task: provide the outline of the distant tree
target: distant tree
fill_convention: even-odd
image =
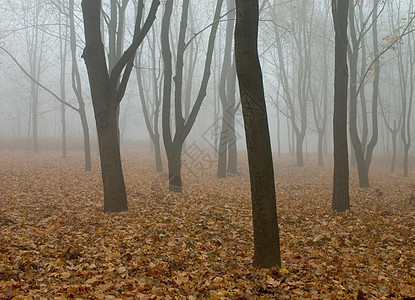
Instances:
[[[236,105],[235,93],[236,85],[236,74],[235,65],[232,63],[233,59],[232,42],[233,38],[235,14],[235,7],[234,0],[227,0],[227,11],[229,12],[227,15],[226,32],[224,54],[222,66],[219,83],[219,95],[222,106],[222,117],[220,139],[218,153],[218,169],[217,176],[220,178],[226,178],[226,172],[235,173],[237,172],[237,151],[236,144],[235,121],[235,115],[239,106]]]
[[[334,147],[334,172],[333,185],[332,208],[336,211],[344,211],[350,208],[349,193],[349,176],[348,157],[347,134],[347,89],[348,85],[347,48],[348,41],[347,34],[347,24],[349,0],[332,0],[332,11],[335,34],[335,67],[334,90],[334,108],[333,125]]]
[[[75,20],[74,0],[69,0],[68,12],[67,15],[69,19],[70,29],[70,44],[72,63],[72,88],[76,96],[78,103],[78,107],[77,111],[80,117],[83,135],[84,152],[85,162],[85,170],[90,172],[91,168],[91,158],[90,139],[89,128],[85,106],[85,103],[83,95],[82,82],[78,64],[77,41],[76,35]]]
[[[161,44],[164,67],[163,103],[162,112],[162,123],[163,139],[167,155],[169,172],[169,190],[178,192],[182,192],[181,165],[182,151],[184,142],[191,130],[206,94],[213,54],[214,43],[218,26],[223,0],[218,0],[214,15],[208,42],[206,57],[201,84],[196,99],[187,119],[183,115],[183,102],[182,92],[183,82],[184,52],[186,49],[186,44],[185,40],[188,17],[189,0],[183,0],[182,12],[180,24],[176,55],[176,71],[173,79],[172,55],[170,45],[170,23],[172,12],[173,0],[167,0],[165,7],[165,11],[163,16],[161,34]],[[174,135],[172,134],[171,113],[172,87],[172,78],[174,81],[174,118],[175,131]]]
[[[235,54],[237,75],[238,79],[245,127],[250,177],[254,235],[254,255],[253,264],[261,267],[270,268],[281,264],[278,223],[274,180],[274,176],[272,156],[262,76],[257,47],[259,10],[258,5],[258,0],[236,0]]]
[[[155,27],[153,25],[151,39],[148,37],[148,46],[150,53],[149,77],[149,83],[146,87],[145,84],[144,71],[142,61],[144,61],[142,47],[136,57],[136,75],[139,93],[145,124],[149,134],[154,148],[156,167],[157,172],[162,172],[163,168],[161,156],[161,151],[159,127],[159,121],[161,106],[161,96],[159,92],[161,77],[160,62],[157,56]]]
[[[414,54],[415,37],[412,31],[408,35],[406,41],[406,49],[403,49],[403,44],[397,43],[396,51],[398,54],[399,82],[400,82],[402,117],[401,138],[403,145],[403,173],[404,177],[408,177],[408,169],[409,151],[411,144],[411,120],[413,101],[415,90],[415,52]],[[410,3],[410,11],[408,19],[413,20],[412,12],[413,10],[413,1],[411,0]],[[407,53],[403,52],[407,51]]]
[[[118,122],[117,121],[119,105],[123,97],[133,66],[133,62],[137,49],[146,35],[155,19],[159,1],[153,0],[146,20],[141,28],[141,20],[144,8],[143,0],[139,1],[133,37],[131,44],[110,69],[107,66],[106,56],[101,33],[101,0],[83,0],[82,5],[86,44],[83,55],[87,68],[96,123],[98,137],[104,193],[104,211],[109,212],[128,210],[126,192],[122,169],[120,152]]]

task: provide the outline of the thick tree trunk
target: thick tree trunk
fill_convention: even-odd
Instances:
[[[104,212],[113,212],[124,211],[128,209],[127,205],[126,192],[122,169],[120,154],[120,148],[118,142],[118,130],[116,114],[116,110],[109,110],[102,113],[99,118],[96,118],[97,131],[100,153],[101,172],[103,181],[104,195]]]
[[[166,151],[168,160],[169,176],[169,190],[175,192],[182,192],[181,168],[181,159],[182,161],[181,155],[182,150],[181,146],[179,147],[173,147],[168,151]]]
[[[347,94],[348,72],[346,52],[347,46],[347,24],[348,0],[332,0],[332,10],[335,32],[335,68],[334,91],[334,108],[333,125],[334,147],[334,167],[333,188],[332,209],[335,211],[344,211],[350,208],[349,195],[349,179],[348,156],[347,133]]]
[[[108,71],[104,47],[101,37],[100,17],[102,8],[100,0],[83,0],[82,5],[86,44],[83,55],[87,69],[98,136],[104,192],[104,212],[114,212],[127,210],[126,190],[122,172],[117,117],[119,105],[123,97],[133,65],[133,59],[138,48],[154,21],[159,1],[153,0],[147,19],[141,28],[141,14],[143,10],[143,0],[139,1],[132,43],[122,55],[115,65],[111,66],[111,72]]]
[[[254,255],[253,264],[261,267],[270,268],[281,264],[279,237],[277,213],[272,156],[266,108],[261,69],[258,57],[257,47],[258,27],[258,0],[252,0],[246,1],[236,0],[235,50],[236,63],[245,127],[251,187],[254,235]]]

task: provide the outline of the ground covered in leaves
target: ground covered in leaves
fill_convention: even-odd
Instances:
[[[224,179],[215,179],[215,164],[210,160],[192,165],[185,159],[183,170],[184,192],[176,195],[167,191],[167,175],[155,173],[151,153],[128,152],[123,154],[129,209],[126,213],[103,214],[103,200],[98,158],[94,157],[93,172],[84,172],[82,157],[74,154],[63,160],[56,151],[37,154],[4,152],[0,153],[0,299],[43,297],[50,298],[129,299],[223,299],[292,298],[327,299],[406,298],[415,297],[415,205],[409,202],[414,189],[414,172],[407,178],[387,172],[387,167],[374,167],[371,174],[372,188],[358,189],[354,168],[351,183],[351,210],[346,213],[333,213],[330,208],[332,166],[317,167],[311,158],[305,168],[294,167],[295,161],[292,157],[275,158],[276,182],[283,268],[267,270],[252,267],[253,246],[249,182],[245,159],[241,163],[240,174]]]

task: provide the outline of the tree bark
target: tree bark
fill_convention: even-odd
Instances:
[[[349,0],[332,0],[332,10],[335,33],[335,67],[334,90],[334,110],[333,125],[334,147],[334,167],[333,188],[332,209],[335,211],[344,211],[350,208],[349,195],[349,179],[348,156],[347,133],[347,94],[348,72],[346,51],[348,42],[347,39],[347,22],[348,4]]]
[[[279,236],[273,166],[268,124],[261,69],[259,61],[257,48],[258,28],[258,0],[236,0],[235,56],[245,128],[250,176],[254,234],[254,255],[253,264],[262,267],[269,268],[281,265]]]

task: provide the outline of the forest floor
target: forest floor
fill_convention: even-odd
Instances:
[[[128,197],[129,212],[119,213],[103,213],[103,198],[98,159],[94,156],[92,173],[83,171],[83,158],[75,154],[65,159],[60,158],[58,152],[45,152],[38,154],[1,151],[0,156],[0,299],[63,298],[120,299],[259,299],[304,299],[380,299],[385,298],[410,299],[415,296],[415,203],[409,203],[415,185],[413,169],[409,178],[402,177],[401,172],[390,173],[386,166],[373,166],[370,176],[372,187],[367,189],[358,188],[355,168],[351,172],[351,210],[345,213],[331,212],[332,166],[317,167],[314,159],[307,160],[305,168],[295,167],[294,157],[275,158],[278,211],[283,268],[267,270],[252,267],[253,245],[249,180],[245,158],[240,165],[240,174],[224,179],[215,179],[215,164],[204,155],[201,161],[192,161],[193,157],[184,157],[183,174],[184,192],[180,194],[167,192],[167,173],[157,174],[154,169],[152,155],[148,152],[123,152],[123,164]]]

